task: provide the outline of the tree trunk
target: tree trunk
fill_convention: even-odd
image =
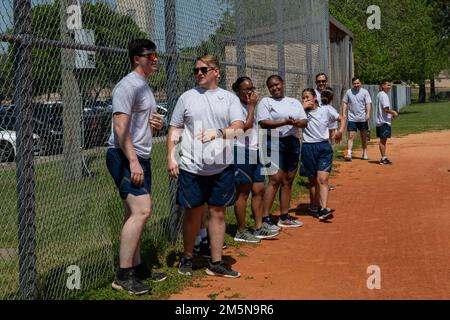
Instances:
[[[437,99],[435,87],[435,81],[433,78],[430,82],[430,101],[436,101]]]
[[[418,103],[425,103],[426,101],[426,89],[425,84],[421,84],[420,86],[419,84],[419,98]]]

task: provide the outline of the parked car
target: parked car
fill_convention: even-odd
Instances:
[[[17,152],[17,135],[15,126],[16,124],[16,119],[11,111],[1,111],[0,114],[0,162],[11,162],[15,159]],[[41,150],[40,137],[37,133],[33,133],[33,151],[35,155],[40,154]]]

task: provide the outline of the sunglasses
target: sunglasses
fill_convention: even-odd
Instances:
[[[326,80],[316,80],[316,83],[325,83],[328,81]]]
[[[158,58],[158,56],[157,52],[151,52],[147,53],[143,53],[138,55],[142,57],[147,57],[149,60],[154,61]]]
[[[203,74],[205,74],[210,71],[216,68],[206,67],[201,67],[199,68],[193,68],[193,72],[195,75],[199,74],[200,71]]]

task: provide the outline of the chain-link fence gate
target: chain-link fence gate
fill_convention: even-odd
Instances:
[[[252,77],[260,95],[268,95],[264,80],[271,74],[279,74],[286,79],[286,95],[299,98],[303,88],[313,86],[315,74],[328,69],[329,23],[327,1],[311,0],[93,0],[3,0],[0,5],[0,243],[0,299],[66,299],[78,294],[77,275],[83,290],[100,285],[111,279],[116,262],[123,207],[105,165],[105,145],[111,130],[111,91],[116,83],[130,71],[126,47],[131,38],[149,37],[158,45],[160,68],[149,80],[161,111],[168,121],[179,94],[195,85],[192,68],[196,57],[208,53],[218,56],[222,65],[222,86],[229,89],[237,76],[246,75]],[[143,247],[154,251],[169,247],[178,239],[180,220],[173,201],[176,184],[167,177],[165,137],[166,127],[155,140],[152,156],[152,185],[153,214],[146,228]]]

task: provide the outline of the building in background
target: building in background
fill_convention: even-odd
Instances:
[[[133,18],[133,19],[142,31],[151,39],[155,39],[155,25],[154,4],[154,0],[117,0],[117,9],[120,13],[128,15]]]

